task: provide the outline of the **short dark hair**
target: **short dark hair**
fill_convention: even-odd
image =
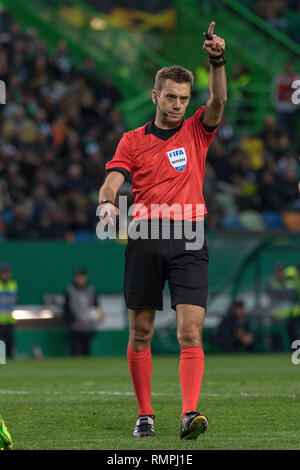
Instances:
[[[78,267],[75,271],[74,275],[76,276],[79,275],[87,275],[87,273],[86,269],[82,267]]]
[[[160,92],[163,87],[164,83],[167,79],[173,80],[178,83],[189,83],[191,90],[194,82],[194,76],[192,72],[185,68],[177,65],[174,65],[169,67],[165,67],[159,70],[156,75],[155,80],[154,89]]]
[[[0,265],[0,271],[11,271],[11,266],[10,264],[6,262],[2,262]]]

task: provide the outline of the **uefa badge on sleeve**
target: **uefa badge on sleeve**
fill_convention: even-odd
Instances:
[[[167,152],[169,160],[173,168],[178,171],[183,171],[186,166],[187,160],[185,149],[183,147],[181,148],[175,149]]]

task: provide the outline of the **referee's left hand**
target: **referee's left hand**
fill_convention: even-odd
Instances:
[[[224,52],[225,48],[225,40],[222,38],[214,34],[213,33],[215,25],[215,24],[214,20],[210,25],[208,29],[208,34],[212,35],[213,40],[207,40],[207,39],[204,41],[203,48],[209,56],[218,56]]]
[[[119,215],[119,209],[111,203],[109,201],[101,206],[100,205],[100,210],[99,217],[104,226],[108,225],[112,226],[114,225],[113,216],[114,214],[115,216]]]

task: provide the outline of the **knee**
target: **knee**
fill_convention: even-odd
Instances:
[[[202,346],[202,327],[201,327],[194,325],[189,325],[189,326],[182,328],[178,329],[177,336],[180,347],[183,348],[193,346]]]
[[[130,333],[129,344],[131,348],[138,351],[141,350],[145,349],[150,343],[153,335],[153,330],[154,329],[149,326],[135,326],[131,328]]]

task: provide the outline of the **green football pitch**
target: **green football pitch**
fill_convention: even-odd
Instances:
[[[139,439],[131,437],[137,413],[136,405],[125,358],[101,358],[79,359],[63,358],[35,360],[12,361],[0,366],[0,412],[5,420],[14,441],[15,449],[178,449],[300,449],[300,365],[292,365],[291,355],[207,355],[204,377],[198,409],[209,417],[209,430],[196,441],[182,441],[178,438],[180,419],[181,401],[178,377],[178,357],[153,356],[152,388],[153,394],[152,402],[155,414],[156,437]]]

